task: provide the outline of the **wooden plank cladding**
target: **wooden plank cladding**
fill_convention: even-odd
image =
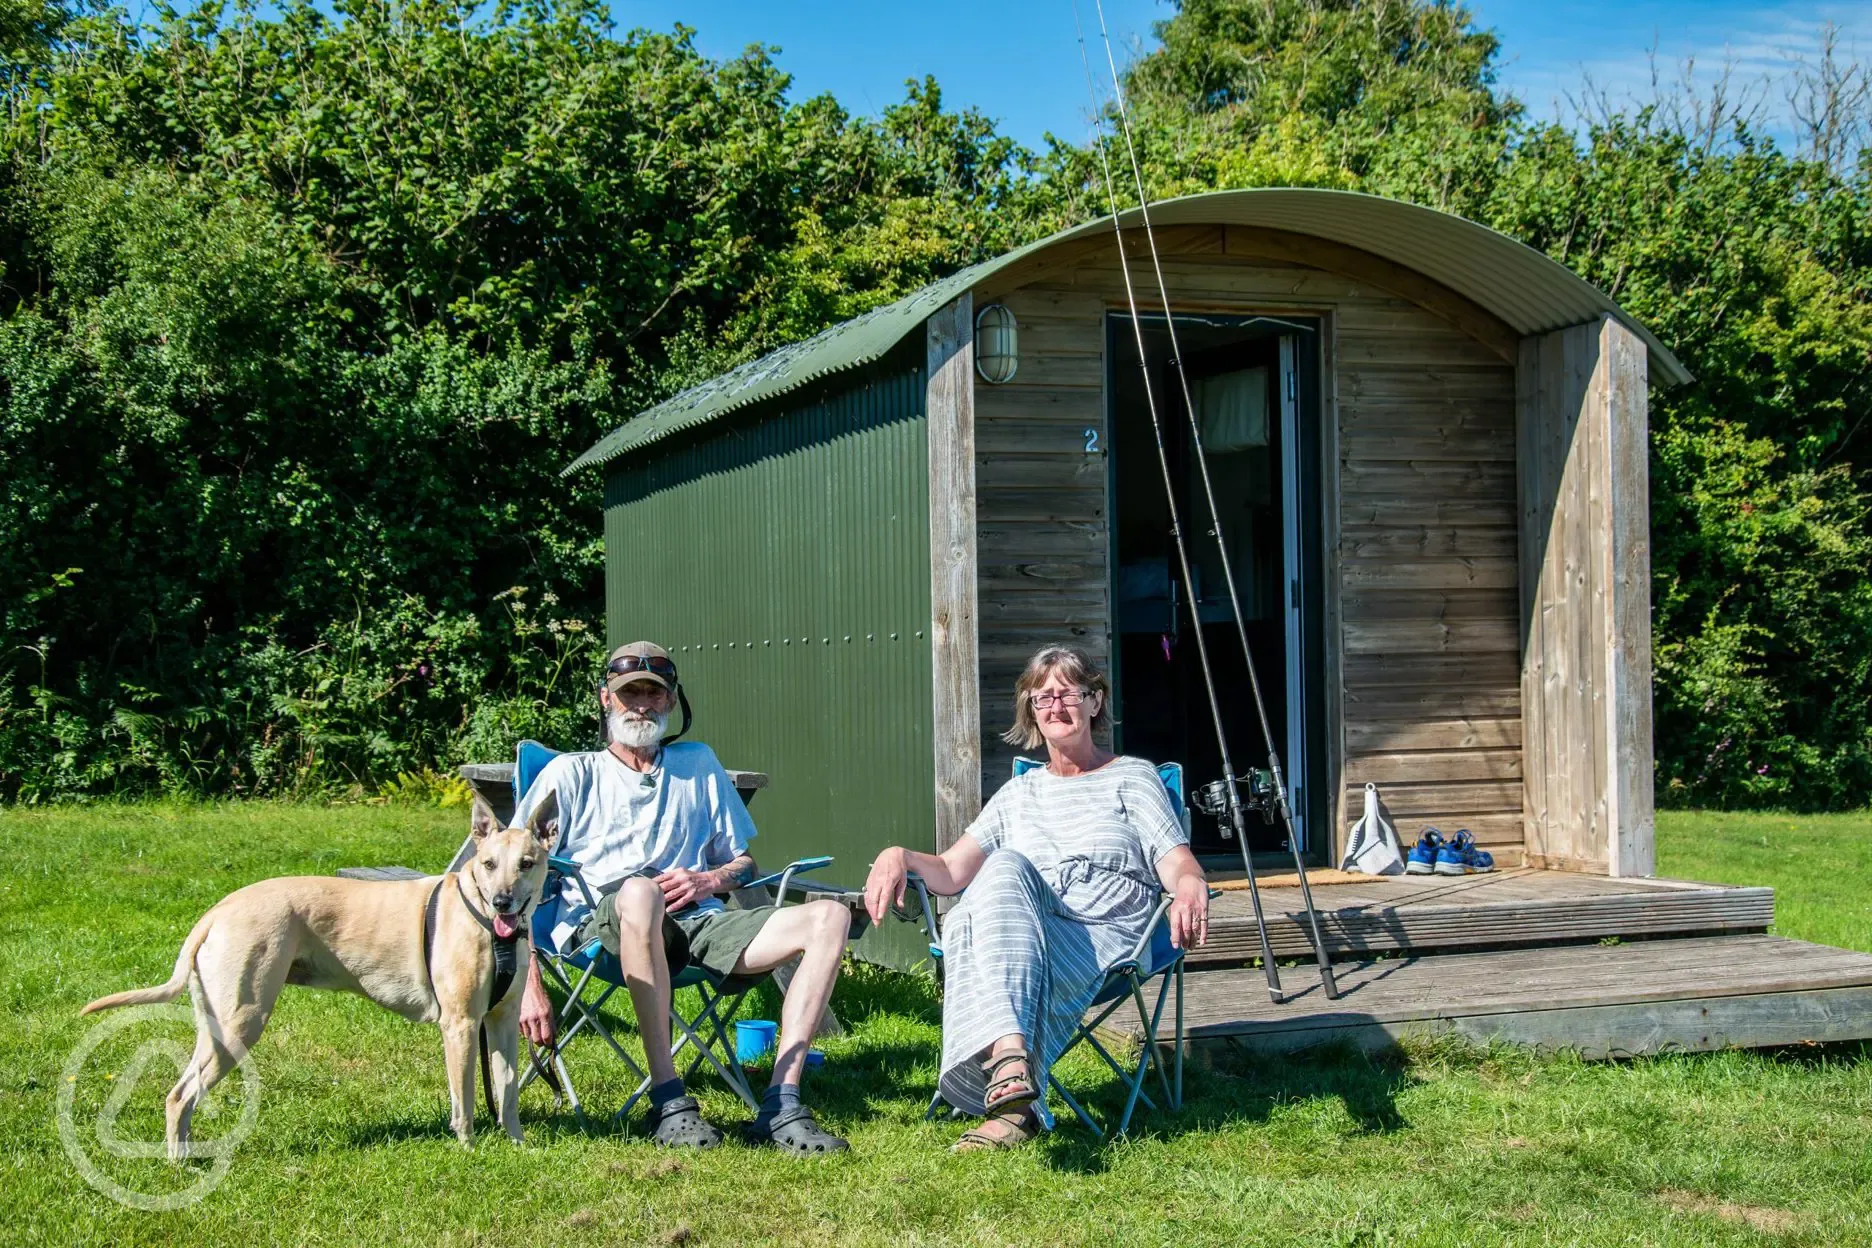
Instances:
[[[1438,877],[1406,876],[1314,888],[1314,899],[1329,948],[1336,956],[1407,949],[1421,951],[1538,944],[1595,943],[1607,937],[1650,938],[1765,931],[1774,921],[1773,889],[1603,877],[1533,869],[1510,870],[1487,876]],[[1238,963],[1259,956],[1258,937],[1245,894],[1231,890],[1212,904],[1208,945],[1190,953],[1194,964]],[[1310,956],[1298,888],[1270,887],[1261,889],[1276,957]]]
[[[1505,866],[1521,862],[1522,774],[1515,335],[1491,315],[1407,269],[1351,248],[1281,231],[1191,226],[1158,235],[1166,283],[1178,311],[1313,313],[1325,321],[1329,368],[1321,404],[1336,433],[1328,527],[1333,658],[1330,663],[1334,787],[1348,791],[1335,814],[1337,837],[1345,835],[1362,784],[1373,779],[1409,825],[1468,826]],[[1018,661],[1048,638],[1071,639],[1104,661],[1110,654],[1109,526],[1104,455],[1087,451],[1087,430],[1105,433],[1105,313],[1125,306],[1123,277],[1111,238],[1079,240],[1069,254],[1042,253],[1009,281],[976,294],[1006,303],[1021,324],[1021,370],[1009,385],[976,384],[980,596],[984,605],[981,644],[983,793],[1003,783],[1013,751],[998,742]],[[1129,238],[1141,304],[1159,306],[1141,237]]]
[[[1848,1041],[1872,1036],[1872,956],[1758,934],[1636,943],[1613,948],[1578,946],[1365,961],[1341,968],[1337,1003],[1303,990],[1282,1004],[1270,1003],[1257,970],[1212,970],[1188,977],[1187,1036],[1193,1041],[1227,1037],[1232,1045],[1263,1053],[1289,1052],[1327,1044],[1373,1049],[1390,1047],[1402,1038],[1457,1035],[1478,1043],[1511,1043],[1571,1051],[1585,1058],[1624,1058],[1642,1054]],[[1120,1012],[1106,1025],[1134,1037],[1142,1025]],[[1173,1021],[1160,1021],[1159,1040],[1173,1038]]]
[[[1646,351],[1631,331],[1609,316],[1598,323],[1529,338],[1522,344],[1519,383],[1521,617],[1525,645],[1521,679],[1528,712],[1525,729],[1526,845],[1530,861],[1563,868],[1642,876],[1654,870],[1651,742],[1648,499],[1646,483]]]
[[[1342,305],[1336,320],[1336,403],[1340,491],[1338,548],[1344,771],[1341,836],[1362,810],[1362,785],[1376,782],[1407,843],[1425,826],[1468,829],[1504,868],[1523,862],[1517,590],[1520,578],[1516,520],[1514,370],[1503,361],[1501,336],[1490,329],[1484,341],[1452,326],[1449,307]],[[1454,317],[1466,330],[1474,321],[1464,314]]]
[[[1087,429],[1097,432],[1096,447],[1104,446],[1106,425],[1104,390],[1104,299],[1075,291],[1038,286],[1000,295],[1021,327],[1020,365],[1012,382],[993,386],[976,378],[975,422],[978,483],[978,574],[980,586],[980,689],[981,791],[985,797],[1007,780],[1016,750],[999,739],[1011,721],[1012,684],[1027,659],[1045,643],[1065,642],[1083,647],[1101,664],[1109,664],[1111,621],[1107,473],[1102,449],[1088,450]],[[1100,241],[1082,253],[1095,256],[1110,246]]]
[[[973,300],[966,293],[926,321],[928,480],[932,623],[931,628],[934,771],[935,851],[942,852],[959,839],[980,809],[979,603],[976,558],[978,549],[973,406]]]

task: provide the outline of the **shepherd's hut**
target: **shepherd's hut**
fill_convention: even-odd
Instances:
[[[1542,254],[1470,221],[1409,204],[1337,191],[1274,189],[1200,195],[1156,204],[1150,214],[1169,302],[1160,298],[1139,213],[1096,221],[1029,245],[720,376],[629,420],[568,469],[604,472],[610,640],[651,636],[671,648],[699,714],[698,731],[726,759],[772,775],[758,814],[772,852],[833,851],[855,875],[885,843],[946,846],[1010,770],[1003,744],[1014,674],[1039,643],[1070,639],[1111,666],[1121,750],[1185,763],[1196,783],[1220,773],[1190,629],[1209,632],[1236,758],[1264,758],[1221,574],[1232,563],[1309,856],[1330,859],[1373,780],[1403,825],[1468,826],[1499,861],[1624,877],[1652,872],[1646,407],[1648,388],[1687,380],[1668,349],[1606,296]],[[1178,575],[1119,255],[1122,236],[1196,562],[1190,585]],[[1208,534],[1165,319],[1173,318],[1221,511],[1221,543]],[[1226,854],[1216,826],[1197,815],[1198,852]]]

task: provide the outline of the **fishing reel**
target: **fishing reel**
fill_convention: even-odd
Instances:
[[[1258,812],[1265,824],[1274,825],[1279,819],[1280,796],[1275,786],[1272,772],[1264,769],[1251,769],[1236,779],[1237,793],[1244,809]],[[1229,804],[1226,780],[1217,780],[1197,789],[1193,794],[1192,803],[1196,809],[1217,819],[1224,839],[1230,839],[1233,833],[1228,818]]]

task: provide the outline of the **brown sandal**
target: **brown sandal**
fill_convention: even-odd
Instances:
[[[1011,1149],[1032,1141],[1039,1133],[1039,1124],[1034,1114],[1024,1111],[998,1114],[985,1118],[982,1124],[965,1132],[952,1147],[952,1152],[959,1153],[974,1151],[998,1151]],[[1006,1133],[991,1133],[983,1129],[990,1123],[1006,1124]]]
[[[1033,1076],[1030,1055],[1023,1049],[987,1061],[983,1065],[987,1086],[984,1101],[984,1111],[987,1118],[1011,1114],[1024,1109],[1038,1099],[1037,1082]],[[1002,1075],[1001,1071],[1012,1063],[1020,1063],[1020,1073]]]

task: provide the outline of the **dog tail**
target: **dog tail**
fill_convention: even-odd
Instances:
[[[186,990],[193,971],[197,952],[212,928],[213,909],[200,919],[187,937],[179,954],[171,979],[163,985],[116,993],[94,1000],[81,1009],[81,1015],[124,1006],[168,1002],[174,1000]]]

